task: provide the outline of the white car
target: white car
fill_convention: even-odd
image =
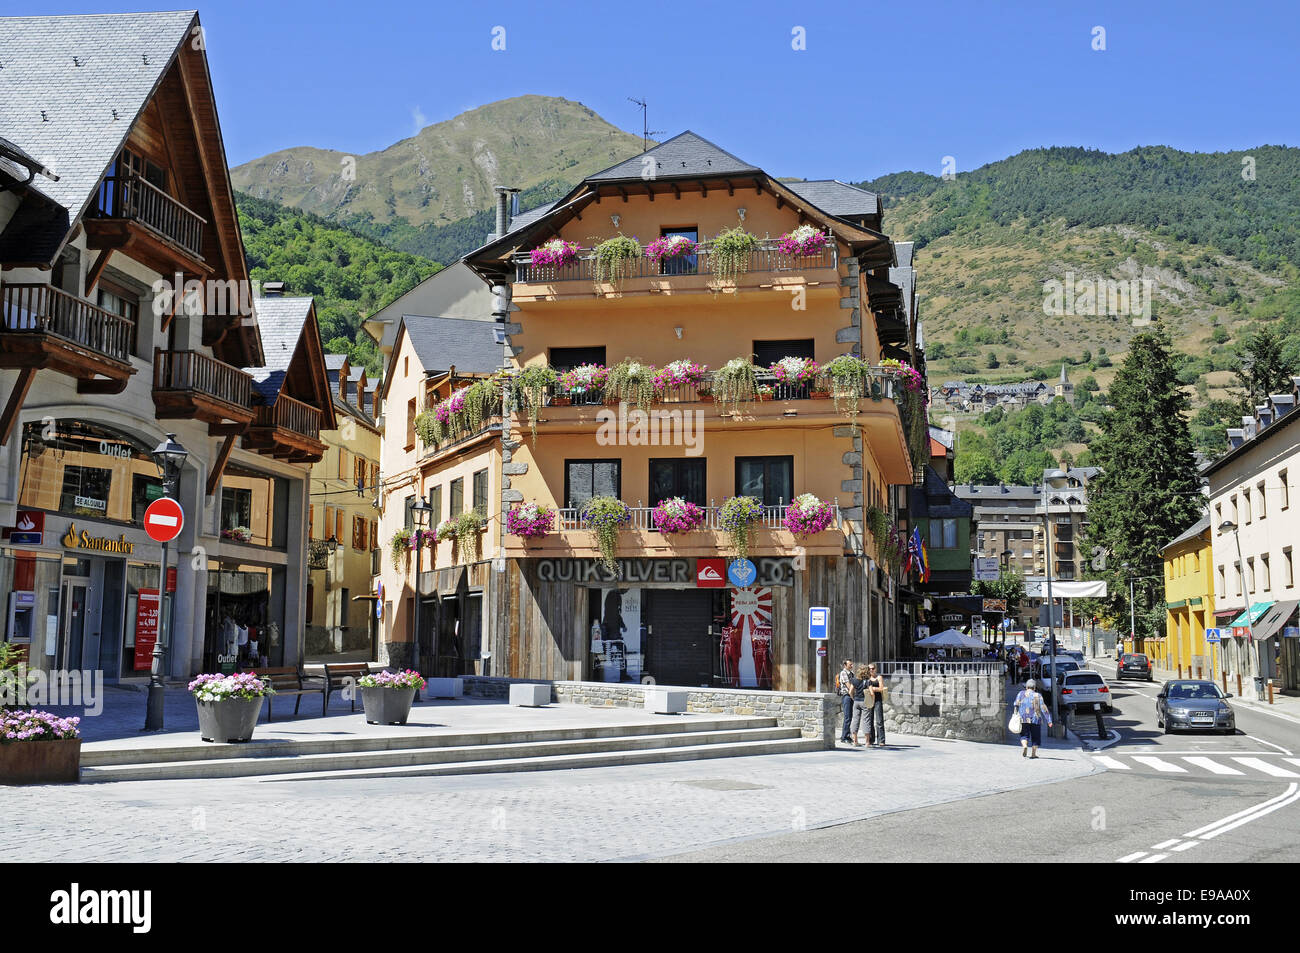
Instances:
[[[1061,679],[1061,704],[1063,708],[1075,708],[1081,713],[1092,712],[1094,704],[1100,704],[1104,712],[1112,712],[1112,696],[1102,675],[1094,670],[1080,670],[1064,672]]]
[[[1058,655],[1053,674],[1050,658],[1046,656],[1041,659],[1041,673],[1038,688],[1045,696],[1049,696],[1053,693],[1055,679],[1054,675],[1060,677],[1069,672],[1080,671],[1080,665],[1072,659],[1063,659]]]

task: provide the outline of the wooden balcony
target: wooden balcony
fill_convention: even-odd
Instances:
[[[159,419],[198,419],[209,423],[211,433],[241,433],[255,419],[257,410],[252,406],[252,379],[240,369],[194,351],[167,351],[155,349],[153,395]]]
[[[6,283],[0,296],[0,367],[32,370],[46,368],[78,378],[78,391],[120,393],[135,370],[130,361],[134,327],[132,322],[50,285]]]
[[[318,462],[324,455],[326,448],[320,438],[321,412],[318,408],[280,393],[274,405],[257,407],[255,417],[244,439],[244,445],[251,449],[294,462]]]
[[[136,174],[106,176],[101,183],[91,210],[84,220],[88,248],[98,250],[131,246],[133,255],[166,275],[178,264],[186,265],[190,271],[211,271],[204,263],[203,246],[208,221],[166,193]]]

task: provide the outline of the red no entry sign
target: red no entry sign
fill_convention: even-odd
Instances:
[[[183,510],[178,502],[170,498],[160,498],[151,503],[147,508],[144,515],[144,527],[149,537],[156,542],[165,543],[174,540],[180,533],[183,527],[184,519]]]

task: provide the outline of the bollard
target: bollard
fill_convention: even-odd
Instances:
[[[1108,737],[1108,732],[1104,725],[1103,713],[1099,705],[1095,709],[1095,713],[1097,724],[1098,736],[1099,740],[1106,740]]]
[[[1221,674],[1222,680],[1222,690],[1226,695],[1227,683],[1227,674],[1225,669]]]
[[[1183,676],[1182,673],[1182,667],[1181,662],[1178,665],[1178,678],[1181,680]]]
[[[1270,705],[1274,704],[1274,687],[1273,680],[1271,679],[1267,680],[1268,701]]]
[[[1199,680],[1203,679],[1203,669],[1199,664],[1197,667],[1197,679]]]
[[[1237,697],[1242,697],[1242,684],[1241,675],[1239,672],[1236,674],[1237,692]]]

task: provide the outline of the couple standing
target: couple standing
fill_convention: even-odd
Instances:
[[[860,666],[855,673],[852,660],[844,659],[838,678],[838,685],[843,712],[842,742],[856,746],[864,746],[857,741],[860,726],[865,728],[868,746],[883,747],[885,742],[883,707],[884,684],[875,664]]]

